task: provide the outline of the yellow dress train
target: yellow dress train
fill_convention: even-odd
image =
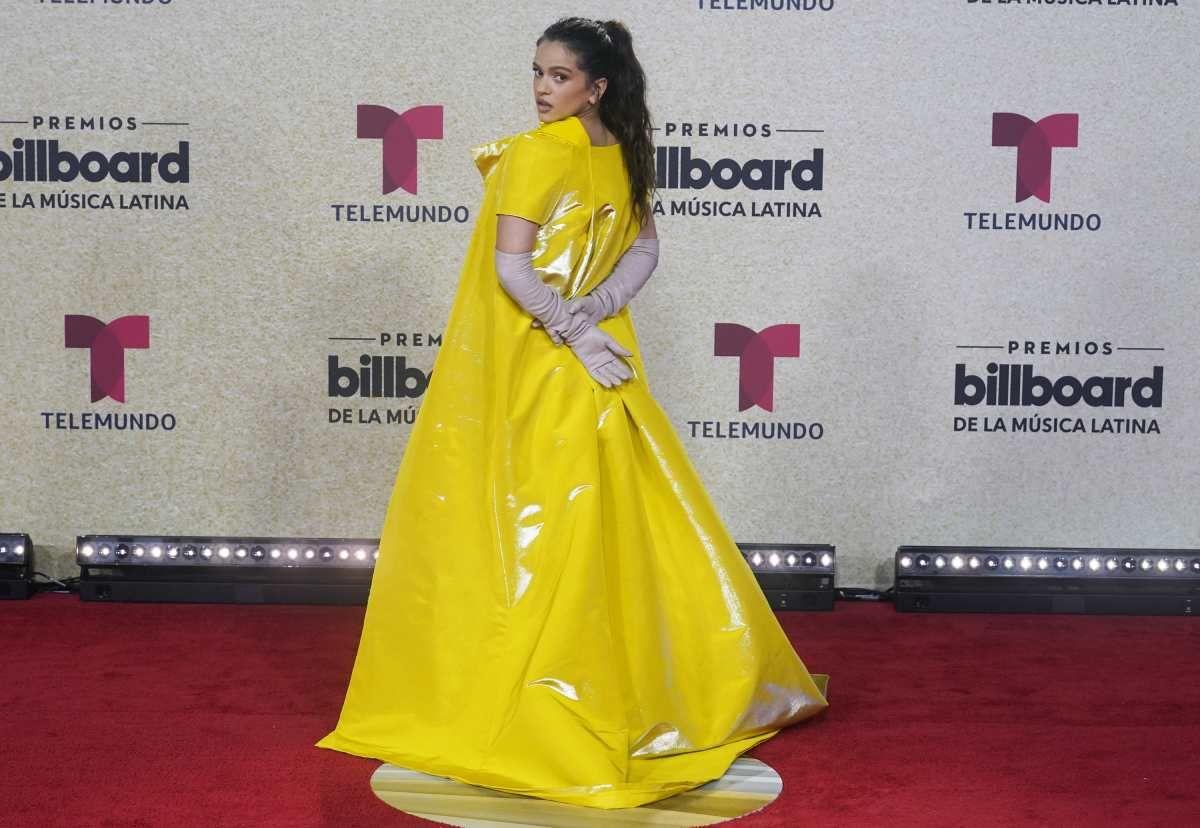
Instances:
[[[818,713],[827,703],[779,626],[747,564],[722,524],[673,429],[649,391],[628,309],[600,325],[633,352],[634,379],[610,390],[594,382],[566,345],[557,346],[503,290],[492,264],[497,214],[517,215],[540,224],[532,262],[538,275],[565,298],[587,293],[606,276],[640,231],[630,212],[630,185],[620,146],[592,146],[579,119],[571,117],[473,149],[484,183],[484,196],[439,354],[391,494],[357,655],[338,725],[317,745],[504,791],[601,808],[630,807],[664,798],[720,777],[737,756],[790,724]]]

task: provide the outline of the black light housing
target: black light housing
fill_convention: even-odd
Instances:
[[[77,536],[76,559],[81,569],[80,598],[86,601],[137,601],[172,602],[356,604],[365,604],[378,551],[378,539],[343,539],[295,537],[189,536],[92,534]]]
[[[900,546],[895,553],[895,609],[912,612],[1077,613],[1152,615],[1193,615],[1200,606],[1200,550],[1182,549],[927,546]]]
[[[739,547],[773,609],[782,610],[833,610],[836,568],[835,546],[823,544],[804,544],[738,543]]]
[[[29,599],[33,593],[33,544],[29,535],[22,533],[0,533],[0,599]]]

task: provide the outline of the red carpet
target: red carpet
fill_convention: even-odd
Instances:
[[[847,825],[1196,825],[1200,807],[1200,619],[1081,616],[901,615],[887,605],[842,603],[833,613],[782,613],[781,620],[810,670],[831,673],[831,708],[820,718],[786,730],[749,753],[779,770],[785,791],[772,806],[737,823],[748,826]],[[356,646],[362,608],[83,603],[71,595],[41,595],[30,601],[0,603],[4,667],[1,824],[23,826],[360,826],[427,824],[380,803],[369,790],[369,777],[379,763],[310,746],[334,725]]]

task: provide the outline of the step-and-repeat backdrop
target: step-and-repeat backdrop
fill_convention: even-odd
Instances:
[[[841,585],[887,586],[897,543],[1200,546],[1196,501],[1200,452],[1199,332],[1198,0],[640,0],[548,3],[531,0],[291,0],[4,0],[0,134],[0,389],[0,530],[31,532],[42,572],[71,574],[75,534],[97,532],[378,536],[395,473],[429,379],[482,189],[469,147],[536,126],[529,71],[537,34],[562,14],[626,21],[648,76],[658,155],[661,266],[633,307],[652,385],[738,541],[835,543]],[[411,125],[412,146],[386,129],[397,118]],[[381,114],[363,129],[358,107]]]

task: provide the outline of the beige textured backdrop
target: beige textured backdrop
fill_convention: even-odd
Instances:
[[[13,138],[58,139],[64,147],[168,151],[189,140],[191,181],[185,186],[0,182],[0,288],[7,314],[0,328],[1,530],[32,533],[40,571],[70,575],[77,532],[133,532],[377,536],[408,426],[328,423],[331,405],[365,411],[404,407],[383,401],[331,403],[326,393],[328,355],[354,365],[360,353],[398,355],[427,370],[435,348],[380,346],[380,333],[440,333],[471,224],[335,222],[332,204],[466,205],[473,221],[480,189],[469,146],[536,125],[527,74],[536,34],[561,13],[620,18],[629,24],[648,75],[656,123],[750,123],[824,131],[757,138],[659,138],[707,157],[803,159],[824,148],[824,190],[792,199],[817,202],[821,218],[658,217],[663,264],[634,307],[653,386],[738,540],[836,543],[841,585],[890,585],[890,554],[899,543],[1197,546],[1197,299],[1197,8],[1193,0],[1162,8],[837,0],[830,11],[776,11],[692,0],[605,2],[254,2],[183,0],[145,6],[72,5],[6,0],[1,120],[0,151],[11,153]],[[1101,341],[1164,350],[1036,359],[1041,374],[1146,374],[1155,363],[1165,367],[1163,408],[1123,415],[1156,418],[1161,435],[953,433],[953,364],[964,360],[977,372],[996,354],[955,348],[1013,340]],[[991,114],[1080,113],[1080,148],[1054,151],[1052,203],[1013,202],[1014,150],[991,147]],[[355,139],[355,105],[444,106],[444,139],[419,142],[419,193],[380,194],[380,142]],[[63,315],[150,315],[151,349],[125,354],[127,402],[89,402],[87,352],[63,347]],[[737,360],[713,357],[713,323],[801,325],[801,358],[776,361],[774,411],[737,411]],[[12,209],[14,197],[59,193],[185,192],[189,210]],[[1099,232],[968,231],[964,211],[1098,213]],[[820,421],[822,440],[764,441],[692,438],[688,420]],[[173,412],[179,425],[169,433],[46,429],[41,412]],[[119,133],[34,129],[33,118],[55,114],[187,123]],[[664,197],[755,200],[755,193],[711,190]]]

